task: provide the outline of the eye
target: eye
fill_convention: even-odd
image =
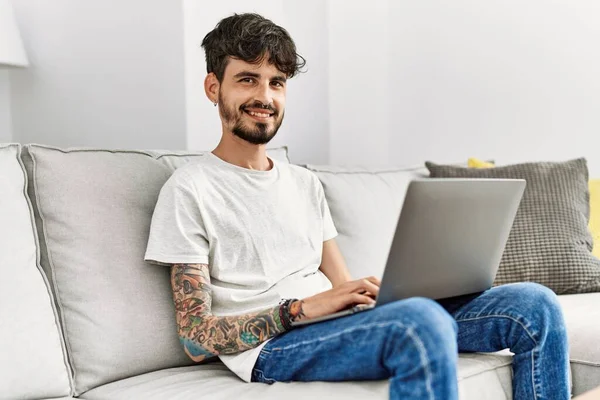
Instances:
[[[242,78],[240,81],[240,82],[251,83],[253,82],[253,78]]]
[[[273,85],[277,87],[282,87],[284,86],[282,82],[278,81],[276,81],[272,82]]]

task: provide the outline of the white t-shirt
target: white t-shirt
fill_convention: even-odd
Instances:
[[[168,264],[183,263],[209,264],[212,289],[212,313],[217,316],[241,315],[274,307],[284,298],[304,298],[331,288],[331,283],[319,269],[322,255],[322,243],[337,235],[320,181],[314,173],[301,167],[272,160],[273,168],[267,171],[250,170],[226,162],[211,153],[207,153],[198,161],[187,164],[175,171],[162,188],[153,214],[145,261]],[[223,363],[243,380],[250,382],[252,369],[265,342],[256,348],[236,354],[219,356]]]

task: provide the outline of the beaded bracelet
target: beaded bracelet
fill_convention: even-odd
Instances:
[[[298,301],[298,299],[284,299],[279,303],[281,306],[279,309],[279,318],[283,326],[286,331],[293,329],[292,322],[292,317],[290,313],[290,306],[294,301]]]

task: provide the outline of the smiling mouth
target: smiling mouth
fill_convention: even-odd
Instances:
[[[267,112],[265,113],[244,110],[244,113],[256,119],[261,120],[266,120],[272,117],[274,115],[272,114]]]

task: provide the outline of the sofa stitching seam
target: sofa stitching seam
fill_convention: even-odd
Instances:
[[[36,147],[49,150],[57,151],[65,154],[81,152],[100,152],[116,154],[123,153],[144,155],[154,159],[156,158],[151,153],[140,150],[116,149],[109,149],[80,147],[68,148],[62,148],[46,145],[36,143],[32,143],[27,145],[29,147]]]
[[[63,329],[63,333],[65,344],[67,348],[67,355],[72,371],[72,395],[77,395],[76,384],[77,369],[75,361],[72,355],[73,353],[70,338],[68,332],[68,325],[65,318],[64,311],[64,306],[62,302],[60,293],[61,291],[56,277],[54,264],[51,252],[46,240],[46,251],[53,283],[56,289],[56,298],[57,304],[61,311],[59,315]],[[47,225],[42,210],[37,182],[37,162],[33,153],[29,150],[29,154],[32,160],[32,176],[34,193],[41,222],[44,238],[48,238],[47,231]],[[40,258],[40,266],[41,264],[41,256]]]
[[[585,361],[576,359],[570,359],[570,362],[588,366],[600,367],[600,363],[593,362],[589,361]]]
[[[28,192],[28,174],[22,159],[22,146],[17,143],[17,161],[23,173],[24,182],[23,187],[23,195],[27,204],[30,217],[30,221],[36,249],[36,256],[35,265],[45,285],[50,303],[56,326],[57,332],[60,342],[62,356],[62,362],[65,367],[69,388],[69,395],[73,395],[74,382],[73,371],[69,362],[69,353],[67,348],[66,338],[62,330],[60,314],[57,307],[54,303],[55,300],[51,285],[41,264],[41,250],[40,239],[37,230],[35,220],[35,213],[33,205]],[[32,166],[35,164],[32,161]]]
[[[461,377],[458,378],[458,381],[462,381],[488,372],[497,371],[502,368],[513,365],[512,364],[512,358],[510,362],[503,362],[502,364],[493,366],[494,367],[487,368],[483,370],[475,372],[475,373]]]

